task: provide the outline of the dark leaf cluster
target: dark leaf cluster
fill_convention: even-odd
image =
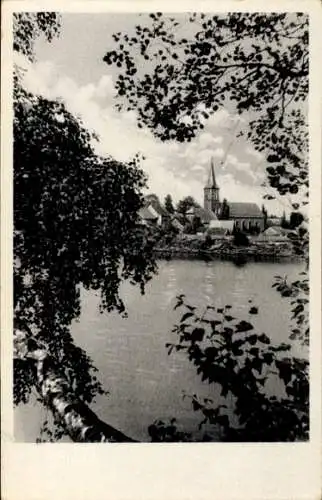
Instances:
[[[203,127],[208,117],[219,109],[228,106],[240,115],[247,114],[248,128],[240,132],[252,142],[256,149],[267,154],[267,182],[282,195],[289,194],[308,193],[308,165],[307,161],[308,141],[307,106],[309,66],[308,35],[308,17],[302,13],[233,13],[213,16],[209,14],[195,13],[174,17],[159,13],[145,17],[143,23],[136,26],[134,36],[119,32],[114,35],[115,48],[105,55],[104,60],[108,65],[115,65],[120,70],[116,84],[119,99],[118,108],[135,109],[139,117],[138,125],[150,128],[155,135],[163,140],[190,141]]]
[[[178,335],[178,342],[174,344],[166,344],[170,354],[173,350],[185,352],[203,381],[220,386],[224,404],[214,406],[212,400],[201,401],[195,394],[192,398],[192,406],[195,411],[200,411],[204,417],[201,426],[207,423],[216,427],[221,433],[221,440],[228,441],[292,441],[308,439],[309,425],[309,400],[308,361],[291,355],[291,345],[283,343],[274,345],[265,333],[257,334],[251,321],[239,320],[230,314],[231,305],[213,309],[213,314],[209,318],[208,307],[202,316],[185,301],[185,297],[178,297],[177,307],[184,309],[180,322],[172,329]],[[283,386],[282,394],[271,394],[268,388],[275,376]],[[228,409],[227,397],[234,399],[233,410]],[[248,313],[257,314],[258,308],[253,305]],[[232,411],[237,423],[232,421]]]

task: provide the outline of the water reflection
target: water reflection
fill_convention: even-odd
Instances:
[[[210,262],[178,260],[160,263],[158,276],[148,284],[146,295],[142,296],[136,288],[128,284],[122,286],[121,292],[128,309],[128,318],[122,318],[116,314],[99,314],[98,309],[99,298],[92,292],[82,292],[82,314],[79,322],[74,323],[72,330],[77,343],[85,348],[99,370],[99,376],[110,395],[98,398],[93,407],[99,416],[135,439],[148,440],[147,428],[155,419],[176,417],[186,430],[194,431],[200,420],[200,416],[192,411],[189,400],[182,398],[183,391],[215,399],[219,397],[218,388],[202,382],[183,352],[176,352],[168,356],[165,343],[175,341],[175,334],[171,331],[174,324],[179,320],[181,312],[172,310],[178,294],[184,293],[191,304],[204,308],[207,304],[219,307],[230,303],[235,313],[244,319],[249,307],[249,299],[259,306],[259,315],[254,317],[253,323],[257,331],[267,333],[274,340],[279,342],[287,340],[289,332],[289,313],[279,295],[271,286],[274,274],[285,274],[294,275],[300,268],[300,264],[252,263],[239,267],[228,261],[214,261]],[[39,430],[41,410],[37,406],[19,409],[16,414],[18,440],[34,441]]]

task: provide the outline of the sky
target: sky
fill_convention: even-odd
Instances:
[[[42,39],[38,40],[35,48],[36,62],[32,64],[17,56],[19,60],[27,69],[24,83],[30,91],[50,98],[63,100],[68,110],[80,117],[86,127],[98,134],[100,139],[96,147],[99,153],[109,155],[120,161],[127,161],[139,152],[146,157],[141,166],[148,176],[148,192],[157,194],[161,200],[170,192],[175,202],[187,195],[193,196],[199,203],[203,203],[203,188],[208,176],[211,158],[213,158],[217,182],[220,188],[220,197],[232,202],[243,201],[254,202],[260,205],[264,202],[270,213],[280,215],[288,205],[287,200],[269,201],[263,199],[264,193],[273,194],[261,185],[265,178],[265,160],[250,144],[236,136],[243,123],[240,118],[222,109],[212,115],[205,124],[204,128],[190,143],[162,142],[153,136],[149,129],[139,129],[136,124],[136,112],[117,112],[114,107],[116,101],[114,83],[116,79],[115,70],[102,61],[105,53],[113,47],[112,33],[119,31],[131,32],[132,26],[140,21],[136,14],[80,14],[63,14],[60,37],[49,43]]]

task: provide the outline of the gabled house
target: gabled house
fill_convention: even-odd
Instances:
[[[153,225],[160,226],[161,224],[161,217],[157,212],[152,206],[145,206],[140,209],[138,213],[142,223],[145,225]]]
[[[232,234],[234,229],[234,224],[236,223],[232,220],[211,220],[209,224],[207,232],[211,235],[221,234],[222,235]]]
[[[161,203],[159,199],[155,194],[153,194],[145,196],[145,206],[151,208],[156,213],[157,213],[160,218],[160,225],[163,225],[167,223],[171,220],[171,215],[164,207]]]

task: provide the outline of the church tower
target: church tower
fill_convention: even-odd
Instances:
[[[204,209],[213,211],[217,215],[219,211],[220,207],[219,192],[219,188],[216,182],[214,168],[213,159],[211,159],[211,163],[209,173],[207,184],[204,188]]]

